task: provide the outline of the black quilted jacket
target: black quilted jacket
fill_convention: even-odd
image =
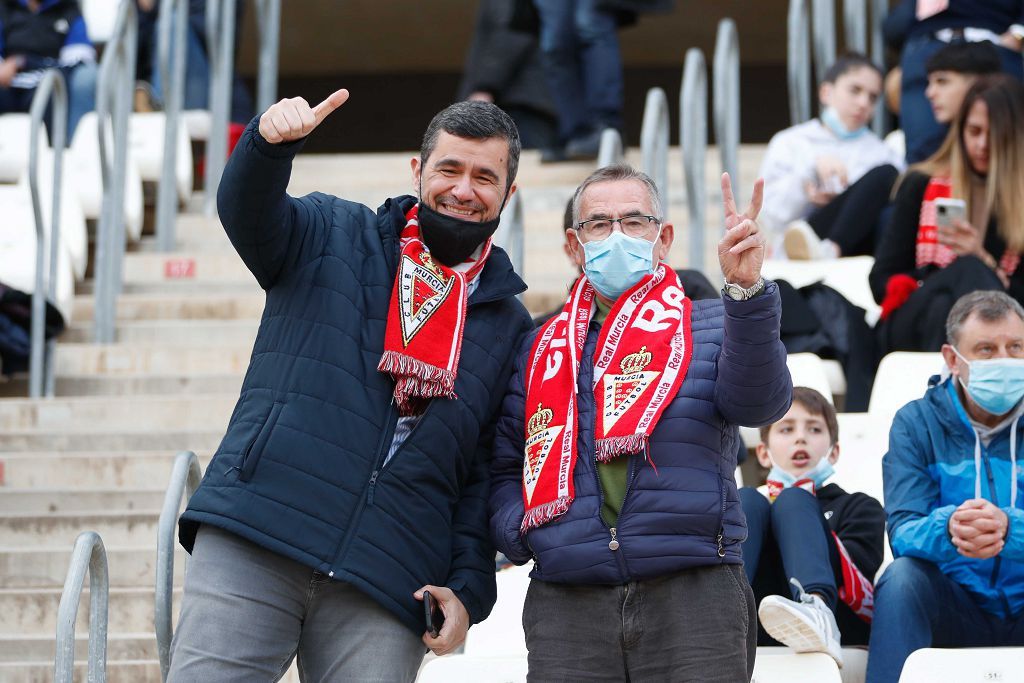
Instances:
[[[527,312],[514,296],[526,289],[502,250],[494,248],[470,301],[455,389],[458,400],[434,399],[408,439],[384,467],[383,463],[399,415],[392,402],[393,381],[377,370],[398,256],[398,235],[414,197],[388,200],[376,213],[362,205],[319,193],[296,199],[286,194],[292,159],[302,142],[273,146],[260,137],[253,120],[229,162],[218,192],[219,212],[229,238],[266,293],[266,305],[241,393],[223,440],[180,522],[180,542],[190,551],[199,524],[215,525],[363,590],[419,634],[423,632],[423,611],[412,593],[425,584],[447,585],[458,594],[474,623],[486,618],[495,601],[494,552],[488,536],[489,466],[495,419],[510,375],[517,339],[532,326]]]

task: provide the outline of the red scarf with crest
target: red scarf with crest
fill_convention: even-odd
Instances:
[[[602,325],[594,356],[593,391],[596,410],[595,447],[597,460],[606,462],[619,455],[643,451],[665,407],[676,396],[688,369],[692,353],[690,322],[691,305],[675,272],[663,264],[618,298]],[[579,364],[591,319],[596,309],[596,292],[585,276],[580,276],[560,314],[549,321],[538,333],[530,354],[526,380],[525,456],[523,478],[525,513],[521,533],[548,522],[565,513],[574,499],[573,473],[577,457],[577,392]]]
[[[400,236],[399,264],[388,313],[383,354],[377,370],[391,374],[395,380],[394,397],[401,415],[414,415],[422,411],[427,399],[436,397],[455,398],[454,387],[460,354],[467,307],[468,286],[481,272],[491,249],[491,239],[484,244],[479,257],[450,268],[432,259],[420,237],[417,203],[406,214],[407,223]]]

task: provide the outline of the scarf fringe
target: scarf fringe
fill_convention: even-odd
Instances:
[[[636,433],[630,435],[598,439],[595,444],[596,458],[599,462],[606,463],[620,455],[640,452],[646,449],[649,436],[645,433]]]
[[[572,498],[564,496],[532,508],[527,511],[521,524],[520,535],[524,536],[530,529],[538,527],[566,513],[572,502]]]

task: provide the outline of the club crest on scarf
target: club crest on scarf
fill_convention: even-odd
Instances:
[[[419,254],[420,264],[408,255],[403,255],[399,278],[400,318],[404,345],[408,346],[417,333],[438,309],[451,292],[457,278],[453,275],[447,276],[426,251]]]
[[[690,303],[675,272],[663,264],[619,297],[603,322],[594,351],[592,393],[595,407],[594,458],[604,463],[621,455],[644,451],[662,413],[681,388],[693,352],[690,331]],[[524,424],[525,438],[523,489],[525,512],[520,533],[548,522],[565,513],[575,499],[573,474],[577,458],[578,411],[577,400],[579,367],[590,323],[596,309],[596,291],[585,275],[578,280],[561,312],[539,330],[528,360],[525,384],[527,404],[538,409]]]

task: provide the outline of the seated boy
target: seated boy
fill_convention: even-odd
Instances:
[[[841,644],[867,645],[873,602],[872,579],[883,561],[884,512],[879,502],[864,493],[848,493],[835,484],[825,484],[839,456],[838,425],[834,407],[817,391],[804,387],[794,387],[792,407],[780,421],[761,429],[761,442],[755,450],[761,466],[770,467],[767,485],[756,490],[745,486],[739,492],[748,527],[748,537],[742,546],[745,569],[759,606],[759,645],[774,644],[772,638],[800,652],[825,652],[842,667]]]

